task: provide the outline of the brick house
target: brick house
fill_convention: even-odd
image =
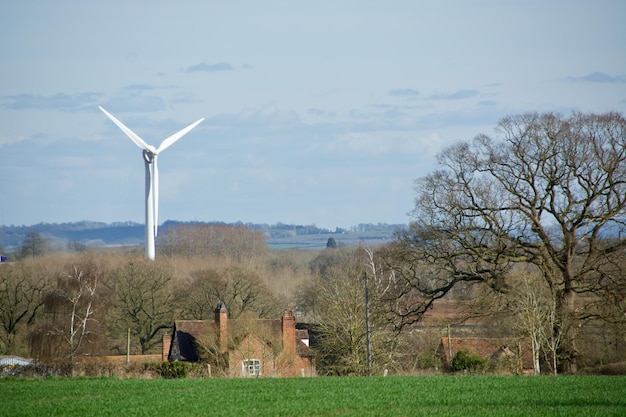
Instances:
[[[170,361],[203,361],[211,365],[212,374],[234,377],[247,376],[270,376],[283,377],[316,375],[314,351],[308,347],[308,331],[296,329],[296,321],[292,311],[285,311],[281,319],[229,319],[225,304],[219,303],[215,311],[214,320],[177,320],[171,336],[164,337],[163,354]]]

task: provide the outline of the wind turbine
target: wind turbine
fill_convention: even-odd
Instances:
[[[110,119],[138,146],[143,150],[143,158],[145,165],[145,245],[146,257],[154,261],[155,257],[155,238],[157,234],[158,223],[159,178],[157,160],[158,155],[204,120],[204,118],[202,118],[163,140],[158,148],[148,144],[136,134],[116,118],[100,106],[97,107]]]

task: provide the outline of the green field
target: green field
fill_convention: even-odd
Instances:
[[[176,380],[100,379],[0,379],[0,415],[5,416],[299,416],[600,416],[626,416],[626,377],[591,376],[553,377],[429,376],[425,377],[321,378],[263,379],[180,379]]]

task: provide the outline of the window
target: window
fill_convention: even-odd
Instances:
[[[261,371],[260,360],[256,359],[247,359],[242,362],[242,372],[243,376],[257,376],[261,375]]]

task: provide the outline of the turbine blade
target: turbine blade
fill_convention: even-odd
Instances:
[[[153,172],[154,176],[153,191],[153,200],[152,205],[153,203],[154,223],[154,236],[157,237],[158,223],[158,216],[159,194],[159,178],[157,160],[157,155],[154,155],[153,162]]]
[[[181,130],[165,139],[158,148],[156,152],[158,153],[166,149],[183,136],[204,120],[204,118],[202,118],[197,121],[193,123]]]
[[[135,133],[116,118],[108,112],[102,107],[98,106],[101,111],[121,129],[135,144],[141,148],[153,152],[157,152],[153,146],[149,145]]]

